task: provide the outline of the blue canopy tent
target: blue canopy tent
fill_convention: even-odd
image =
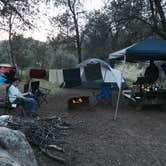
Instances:
[[[151,38],[153,39],[146,39],[142,41],[135,43],[134,44],[123,49],[109,54],[109,55],[108,59],[111,60],[117,59],[118,60],[124,60],[124,65],[126,61],[135,62],[140,61],[155,60],[166,61],[166,40],[158,39]],[[114,118],[115,120],[117,117],[118,108],[119,104],[119,101],[121,90],[120,90],[118,95],[117,106]]]
[[[155,60],[166,61],[166,40],[158,39],[151,38],[153,39],[146,39],[142,41],[136,43],[119,51],[113,52],[115,53],[110,53],[108,58],[109,60],[116,59],[123,60],[121,59],[126,59],[126,61],[138,61]]]

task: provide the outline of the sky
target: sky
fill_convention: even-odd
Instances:
[[[46,5],[41,3],[40,7],[39,11],[40,9],[39,15],[40,19],[36,20],[35,21],[34,23],[36,28],[35,29],[24,32],[24,37],[31,37],[35,39],[36,40],[42,41],[46,41],[47,39],[48,34],[52,32],[53,31],[53,27],[50,26],[50,23],[47,16],[42,15],[47,12],[48,16],[54,16],[60,12],[60,11],[55,9],[54,7],[49,7],[51,8],[46,7]],[[89,12],[95,9],[99,9],[104,5],[103,0],[81,0],[84,6],[84,10]],[[8,34],[4,32],[0,32],[1,34],[1,38],[0,40],[3,40],[8,38]]]
[[[51,34],[52,30],[48,19],[43,17],[40,21],[37,22],[38,26],[36,26],[41,28],[36,29],[36,30],[29,33],[24,36],[26,37],[33,36],[34,39],[42,41],[46,41],[47,39],[47,35],[50,31]],[[91,11],[95,9],[100,9],[103,5],[103,1],[101,0],[82,0],[82,1],[84,5],[84,9],[87,11]],[[44,9],[44,5],[43,7],[40,7],[47,11],[48,10],[49,16],[55,15],[55,8],[50,9]],[[58,13],[58,9],[56,12]]]
[[[84,8],[88,11],[95,9],[99,9],[102,5],[103,7],[103,1],[101,0],[83,0],[85,1],[84,4]]]

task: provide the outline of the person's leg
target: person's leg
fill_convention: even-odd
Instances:
[[[17,108],[19,108],[21,106],[21,110],[20,109],[17,109],[17,115],[25,116],[25,112],[24,112],[25,111],[25,108],[24,108],[24,101],[23,98],[18,98],[13,102],[13,104],[17,104]],[[20,112],[21,111],[21,112]]]
[[[22,103],[24,106],[24,102],[23,98],[16,98],[16,100],[12,103],[17,104]]]
[[[37,109],[36,105],[36,101],[32,98],[28,97],[24,98],[23,97],[24,103],[24,108],[27,113],[35,113]]]

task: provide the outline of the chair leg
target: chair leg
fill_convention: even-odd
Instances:
[[[44,95],[43,94],[42,98],[45,103],[48,104],[47,98],[46,97],[48,96]]]
[[[39,106],[39,108],[44,101],[47,105],[48,103],[48,102],[46,98],[46,95],[42,94],[40,95],[35,98],[38,106]]]
[[[4,108],[4,113],[9,114],[10,114],[11,107],[9,106],[11,105],[6,104]]]
[[[24,109],[23,105],[18,105],[16,109],[15,107],[15,111],[17,116],[26,117],[26,113]]]

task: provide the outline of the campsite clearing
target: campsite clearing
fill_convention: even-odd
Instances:
[[[39,111],[40,117],[49,117],[57,115],[66,121],[74,124],[79,123],[78,128],[71,130],[65,138],[71,145],[74,151],[72,162],[68,165],[81,166],[129,166],[137,165],[140,166],[164,166],[166,162],[165,156],[166,154],[166,143],[165,145],[166,137],[166,111],[156,107],[146,107],[141,110],[137,110],[127,104],[127,100],[122,97],[120,104],[118,116],[117,120],[115,122],[113,119],[117,94],[113,92],[113,106],[108,104],[104,105],[100,104],[89,109],[67,110],[67,100],[71,97],[83,95],[87,95],[91,96],[94,90],[66,89],[59,89],[57,92],[49,97],[49,104],[43,104]],[[43,166],[61,166],[62,164],[48,158],[39,151],[35,149],[35,153],[38,161],[38,165]],[[91,102],[93,106],[93,97],[91,97]],[[95,94],[99,93],[96,89]]]

